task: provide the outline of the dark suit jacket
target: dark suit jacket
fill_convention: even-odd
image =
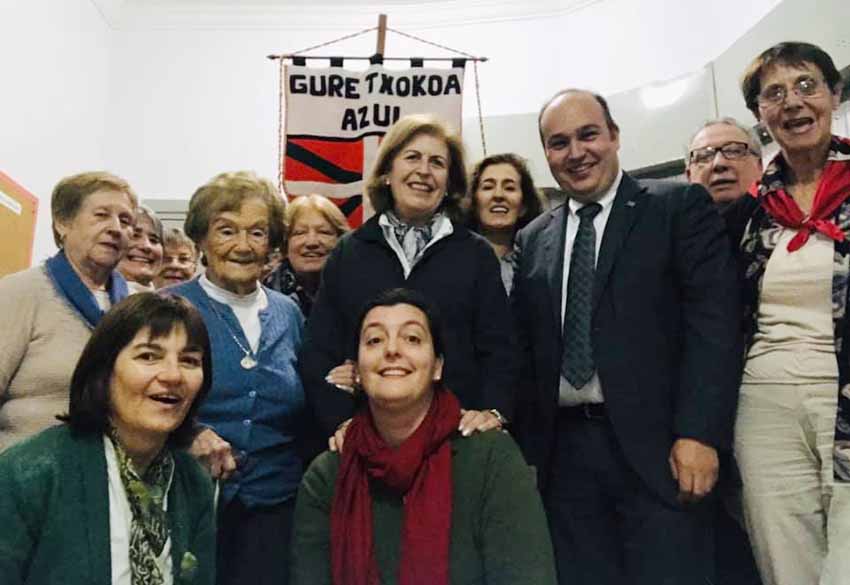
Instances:
[[[739,298],[734,265],[722,221],[703,186],[657,181],[638,181],[624,175],[607,222],[596,267],[593,300],[592,336],[595,362],[613,428],[629,464],[658,495],[673,503],[678,492],[667,459],[675,438],[692,438],[722,450],[731,446],[740,364],[737,330]],[[539,468],[541,485],[545,486],[555,429],[562,349],[561,310],[564,241],[568,214],[565,205],[539,217],[517,235],[518,259],[512,301],[526,364],[525,375],[528,384],[521,395],[515,432],[530,463]]]

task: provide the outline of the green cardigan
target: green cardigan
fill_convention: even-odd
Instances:
[[[43,432],[0,453],[0,580],[5,585],[107,585],[111,583],[111,570],[108,477],[102,435],[75,436],[65,424]],[[175,451],[175,470],[168,496],[168,514],[175,585],[191,584],[213,585],[215,578],[215,536],[212,488],[208,477],[187,453]]]
[[[452,454],[453,507],[449,557],[451,584],[524,585],[554,585],[556,581],[552,547],[544,513],[531,468],[527,466],[513,440],[505,433],[492,431],[465,438],[457,435],[451,440]],[[330,546],[330,512],[339,465],[339,455],[327,452],[317,458],[303,477],[296,503],[291,585],[319,585],[331,583]],[[372,483],[374,549],[381,576],[381,583],[388,585],[397,583],[403,510],[403,499]]]

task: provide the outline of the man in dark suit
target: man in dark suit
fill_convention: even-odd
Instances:
[[[565,90],[548,101],[539,114],[540,134],[551,172],[568,196],[566,204],[532,221],[517,237],[518,262],[512,299],[526,360],[527,386],[521,398],[515,431],[530,463],[537,467],[557,557],[560,583],[572,585],[706,585],[713,577],[711,493],[718,475],[718,451],[731,447],[740,358],[737,341],[738,297],[735,270],[722,221],[703,186],[658,182],[638,182],[621,171],[618,158],[619,130],[603,98],[585,91]]]
[[[749,189],[763,174],[761,143],[754,131],[729,116],[706,121],[691,138],[686,155],[686,177],[689,183],[697,183],[706,187],[722,217],[733,210],[732,204],[746,195]],[[715,552],[717,581],[725,585],[761,585],[750,542],[743,526],[743,514],[741,500],[741,480],[733,457],[730,451],[720,462],[720,477],[716,488],[718,503],[715,521]],[[739,242],[730,235],[733,253]]]

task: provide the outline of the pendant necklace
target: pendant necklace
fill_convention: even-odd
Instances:
[[[216,316],[225,326],[232,339],[244,354],[244,356],[239,362],[241,367],[246,370],[250,370],[256,367],[258,363],[250,350],[244,347],[232,330],[229,324],[214,306],[212,302],[210,302],[210,306]]]

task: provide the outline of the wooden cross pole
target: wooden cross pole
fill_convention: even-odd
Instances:
[[[385,44],[387,25],[387,18],[386,14],[379,14],[376,48],[376,54],[383,57],[385,49]]]

